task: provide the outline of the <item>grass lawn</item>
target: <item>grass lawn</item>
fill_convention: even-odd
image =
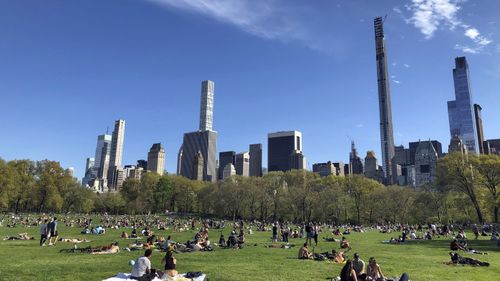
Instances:
[[[277,249],[263,247],[269,243],[271,232],[254,232],[254,235],[246,235],[247,247],[241,250],[217,249],[212,252],[204,252],[176,254],[178,272],[201,271],[207,274],[211,281],[240,281],[247,280],[251,281],[329,280],[340,273],[341,265],[328,262],[296,260],[299,245],[305,241],[301,239],[293,239],[289,241],[297,246],[290,249]],[[393,245],[380,243],[396,234],[383,234],[374,231],[365,233],[354,233],[347,236],[353,248],[348,254],[350,258],[357,251],[366,263],[371,256],[376,257],[385,275],[391,277],[399,276],[403,272],[408,272],[413,281],[440,280],[438,281],[500,280],[500,249],[494,242],[487,240],[469,241],[469,245],[474,249],[488,252],[488,255],[475,255],[460,253],[463,257],[471,257],[491,263],[491,267],[450,266],[442,263],[449,261],[449,239],[442,238],[430,241],[413,241],[403,245]],[[29,241],[0,241],[0,280],[38,280],[101,280],[112,276],[119,272],[130,272],[128,261],[143,255],[143,251],[123,252],[112,255],[100,255],[60,253],[59,250],[72,248],[72,244],[60,242],[54,247],[38,247],[39,229],[35,227],[26,228],[22,227],[12,228],[0,227],[0,237],[26,232],[37,239]],[[80,234],[81,229],[59,226],[60,237],[69,238],[85,238],[92,242],[79,244],[80,247],[105,245],[118,240],[122,248],[133,240],[123,240],[119,238],[121,231],[108,229],[106,234],[101,236]],[[184,242],[193,236],[193,232],[172,233],[171,231],[156,231],[157,236],[172,235],[173,240]],[[319,252],[328,251],[339,247],[339,243],[323,242],[324,233],[314,251]],[[163,253],[153,252],[152,267],[161,268],[160,263]],[[213,230],[209,234],[212,242],[218,242],[219,231]],[[229,236],[230,228],[224,230],[225,237]]]

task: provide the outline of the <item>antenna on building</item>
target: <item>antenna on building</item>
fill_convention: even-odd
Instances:
[[[107,136],[109,133],[109,126],[107,126],[106,133]]]
[[[387,18],[387,13],[384,17],[383,21],[385,24],[385,22]]]

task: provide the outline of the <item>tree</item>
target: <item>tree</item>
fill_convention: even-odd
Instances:
[[[480,181],[483,186],[486,187],[490,194],[493,206],[493,216],[494,222],[499,222],[498,216],[499,214],[499,194],[497,189],[500,185],[500,156],[496,155],[481,155],[477,164],[477,169],[482,176]]]
[[[477,192],[478,178],[480,174],[476,168],[478,159],[476,156],[470,156],[464,155],[459,152],[455,152],[450,154],[439,160],[436,176],[438,186],[447,190],[460,192],[466,195],[472,204],[476,212],[478,220],[481,224],[484,223],[484,219],[481,210]]]

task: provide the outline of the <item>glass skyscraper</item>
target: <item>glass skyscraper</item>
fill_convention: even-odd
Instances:
[[[475,118],[472,95],[470,87],[470,81],[468,64],[465,57],[457,57],[455,60],[455,69],[453,69],[453,74],[455,93],[455,100],[451,101],[448,101],[448,109],[451,139],[452,137],[457,136],[463,141],[466,146],[468,151],[477,154],[479,153],[478,139]]]

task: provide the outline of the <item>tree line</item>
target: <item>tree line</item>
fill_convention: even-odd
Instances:
[[[386,222],[423,223],[430,221],[450,222],[483,221],[498,222],[499,200],[497,189],[500,183],[500,156],[493,155],[467,156],[455,153],[439,160],[434,183],[418,188],[395,186],[386,186],[360,175],[344,177],[333,176],[321,177],[317,174],[301,170],[268,173],[262,177],[248,177],[234,176],[223,181],[213,183],[190,180],[181,176],[147,173],[140,179],[126,179],[120,192],[99,194],[81,186],[77,179],[72,177],[69,171],[61,167],[58,162],[46,160],[40,161],[21,160],[7,161],[0,159],[0,210],[6,212],[55,212],[129,214],[140,214],[173,212],[194,213],[232,219],[284,220],[297,222],[308,221],[319,221],[337,224],[346,223],[382,223]]]

